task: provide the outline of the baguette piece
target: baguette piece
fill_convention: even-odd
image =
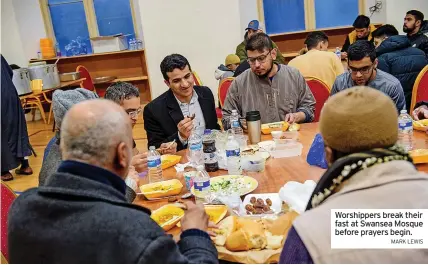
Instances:
[[[251,249],[250,241],[248,235],[241,229],[239,230],[234,232],[229,236],[227,238],[225,244],[226,249],[230,251],[247,251]]]
[[[226,242],[226,240],[237,228],[237,217],[235,216],[229,216],[224,219],[224,220],[220,222],[218,231],[214,241],[215,244],[219,246],[224,246]]]
[[[260,223],[254,220],[242,218],[238,220],[238,230],[243,230],[241,231],[245,232],[249,239],[250,247],[252,249],[263,249],[265,248],[267,244],[267,240],[264,231],[263,225]]]

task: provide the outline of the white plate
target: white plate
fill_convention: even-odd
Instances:
[[[271,210],[275,213],[272,214],[278,214],[281,212],[282,206],[282,202],[280,198],[278,193],[264,193],[260,194],[249,194],[244,198],[243,205],[244,209],[247,204],[251,204],[250,201],[251,197],[255,197],[257,199],[262,199],[265,201],[269,198],[272,202]],[[247,215],[245,209],[245,215],[250,216],[259,217],[269,215],[273,215],[271,214],[251,215]]]
[[[258,146],[262,149],[264,150],[258,150],[261,151],[265,151],[270,152],[275,149],[275,142],[273,141],[265,141],[258,143]]]

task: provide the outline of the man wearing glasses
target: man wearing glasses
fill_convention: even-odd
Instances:
[[[378,62],[376,58],[376,53],[374,44],[369,41],[360,40],[351,45],[348,50],[348,69],[349,71],[337,77],[331,91],[331,96],[345,89],[357,86],[367,86],[378,90],[388,95],[395,102],[398,112],[406,108],[406,104],[403,89],[398,79],[391,75],[378,69],[377,68]]]
[[[106,99],[113,101],[120,105],[125,111],[128,115],[130,119],[133,129],[137,122],[138,118],[142,111],[140,100],[139,92],[138,88],[129,83],[123,82],[117,82],[108,87],[106,91],[105,98]],[[147,152],[140,152],[136,147],[135,139],[133,142],[133,156],[131,164],[136,170],[136,171],[140,173],[147,170]],[[177,143],[173,143],[169,148],[168,143],[164,143],[158,150],[161,154],[174,153],[176,152]]]
[[[250,68],[238,76],[234,81],[228,91],[223,109],[223,124],[225,129],[230,128],[229,119],[233,110],[237,110],[240,116],[244,118],[247,112],[256,110],[260,111],[261,119],[261,123],[268,123],[282,121],[293,123],[311,122],[314,117],[314,112],[315,100],[305,80],[297,69],[281,64],[273,63],[277,57],[277,49],[275,49],[269,36],[264,33],[256,33],[246,42],[246,47]],[[244,128],[246,124],[242,124]]]

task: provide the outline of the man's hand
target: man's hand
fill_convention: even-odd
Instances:
[[[419,120],[424,119],[428,119],[428,107],[426,106],[421,106],[419,107],[413,111],[413,118],[418,121]]]
[[[173,143],[170,142],[166,143],[162,143],[159,149],[158,149],[161,154],[175,154],[177,151],[177,143],[175,142]]]
[[[296,123],[300,123],[304,121],[306,117],[305,113],[301,112],[297,112],[299,113],[290,113],[286,114],[285,118],[286,119],[284,120],[290,124]]]
[[[147,154],[146,152],[144,153],[140,153],[132,157],[131,163],[131,167],[132,165],[138,173],[140,173],[146,171],[148,167],[147,162]]]
[[[209,216],[206,214],[203,203],[194,204],[193,202],[187,201],[189,202],[185,202],[187,209],[185,214],[181,221],[181,230],[184,231],[191,229],[198,229],[207,232],[208,227],[209,223]]]
[[[347,55],[348,57],[347,52],[341,52],[341,58],[342,60],[347,59]]]
[[[182,138],[186,140],[188,139],[192,131],[193,127],[193,119],[187,117],[180,121],[177,126],[179,133],[181,137]]]

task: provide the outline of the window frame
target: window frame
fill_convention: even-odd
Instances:
[[[305,25],[305,30],[301,31],[291,32],[285,32],[273,34],[269,34],[272,35],[278,35],[294,33],[308,31],[320,30],[336,28],[340,28],[349,27],[353,25],[346,26],[342,26],[325,28],[321,28],[317,29],[316,27],[315,6],[315,0],[304,0]],[[258,20],[264,24],[265,25],[264,9],[263,4],[264,6],[264,1],[262,0],[257,0],[258,18]],[[363,0],[358,0],[359,8],[359,14],[364,16],[365,12],[365,1]]]
[[[89,36],[91,38],[100,36],[99,34],[97,20],[93,0],[82,0],[85,12],[86,20],[88,28]],[[49,7],[48,0],[39,0],[39,3],[41,11],[47,37],[51,39],[56,43],[56,39],[54,31]],[[136,21],[135,11],[134,4],[134,0],[129,0],[131,9],[131,13],[134,29],[134,33],[136,38],[140,39],[140,38]]]

